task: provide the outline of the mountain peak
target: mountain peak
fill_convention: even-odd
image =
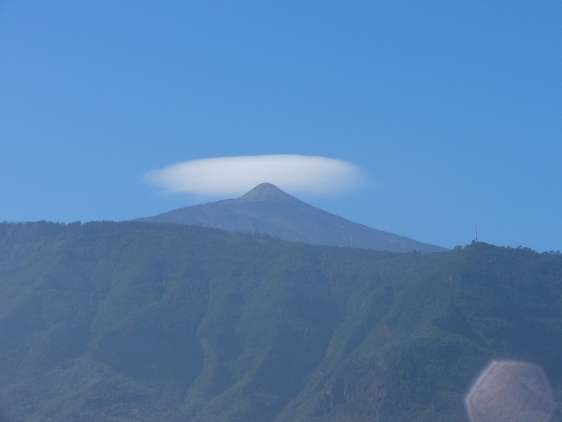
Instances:
[[[275,185],[271,183],[261,183],[249,191],[240,198],[241,200],[250,201],[263,201],[282,200],[293,199],[293,197],[279,188]]]
[[[317,245],[324,245],[370,249],[385,251],[400,252],[420,251],[425,252],[438,252],[444,249],[400,236],[374,229],[349,221],[308,204],[290,195],[271,183],[261,183],[239,198],[219,201],[206,204],[178,209],[144,219],[141,221],[183,224],[216,228],[233,232],[259,233],[280,239]]]

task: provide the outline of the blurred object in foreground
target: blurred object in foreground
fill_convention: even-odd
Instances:
[[[465,404],[471,422],[548,422],[551,418],[555,408],[552,392],[545,374],[542,368],[536,365],[523,362],[511,361],[493,361],[482,373],[474,384],[466,397]]]

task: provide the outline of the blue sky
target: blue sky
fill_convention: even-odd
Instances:
[[[314,1],[110,1],[84,2],[68,1],[3,0],[0,7],[0,220],[13,221],[46,219],[59,221],[124,219],[151,214],[201,200],[190,196],[165,195],[142,181],[145,172],[185,160],[249,154],[291,154],[320,155],[353,162],[368,175],[368,184],[337,198],[306,197],[302,198],[353,220],[429,242],[450,246],[470,242],[477,222],[483,240],[498,244],[525,245],[542,250],[562,249],[562,77],[562,3],[558,1],[415,1],[372,2]]]

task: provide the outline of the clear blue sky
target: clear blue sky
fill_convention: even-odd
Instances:
[[[45,220],[131,219],[194,202],[195,198],[163,195],[141,181],[147,171],[183,160],[229,155],[289,153],[323,155],[356,163],[367,172],[372,183],[339,199],[304,198],[335,213],[372,226],[448,246],[470,242],[478,222],[482,239],[497,244],[524,245],[543,250],[562,248],[562,4],[559,0],[527,1],[329,1],[136,1],[0,0],[0,221]]]

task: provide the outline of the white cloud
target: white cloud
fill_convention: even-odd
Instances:
[[[239,156],[202,159],[182,162],[148,173],[145,179],[150,183],[168,192],[210,196],[227,196],[241,195],[260,183],[269,182],[290,193],[296,193],[319,195],[329,195],[341,193],[355,186],[361,179],[361,170],[356,166],[348,162],[319,156],[287,155],[260,155],[258,156]]]

